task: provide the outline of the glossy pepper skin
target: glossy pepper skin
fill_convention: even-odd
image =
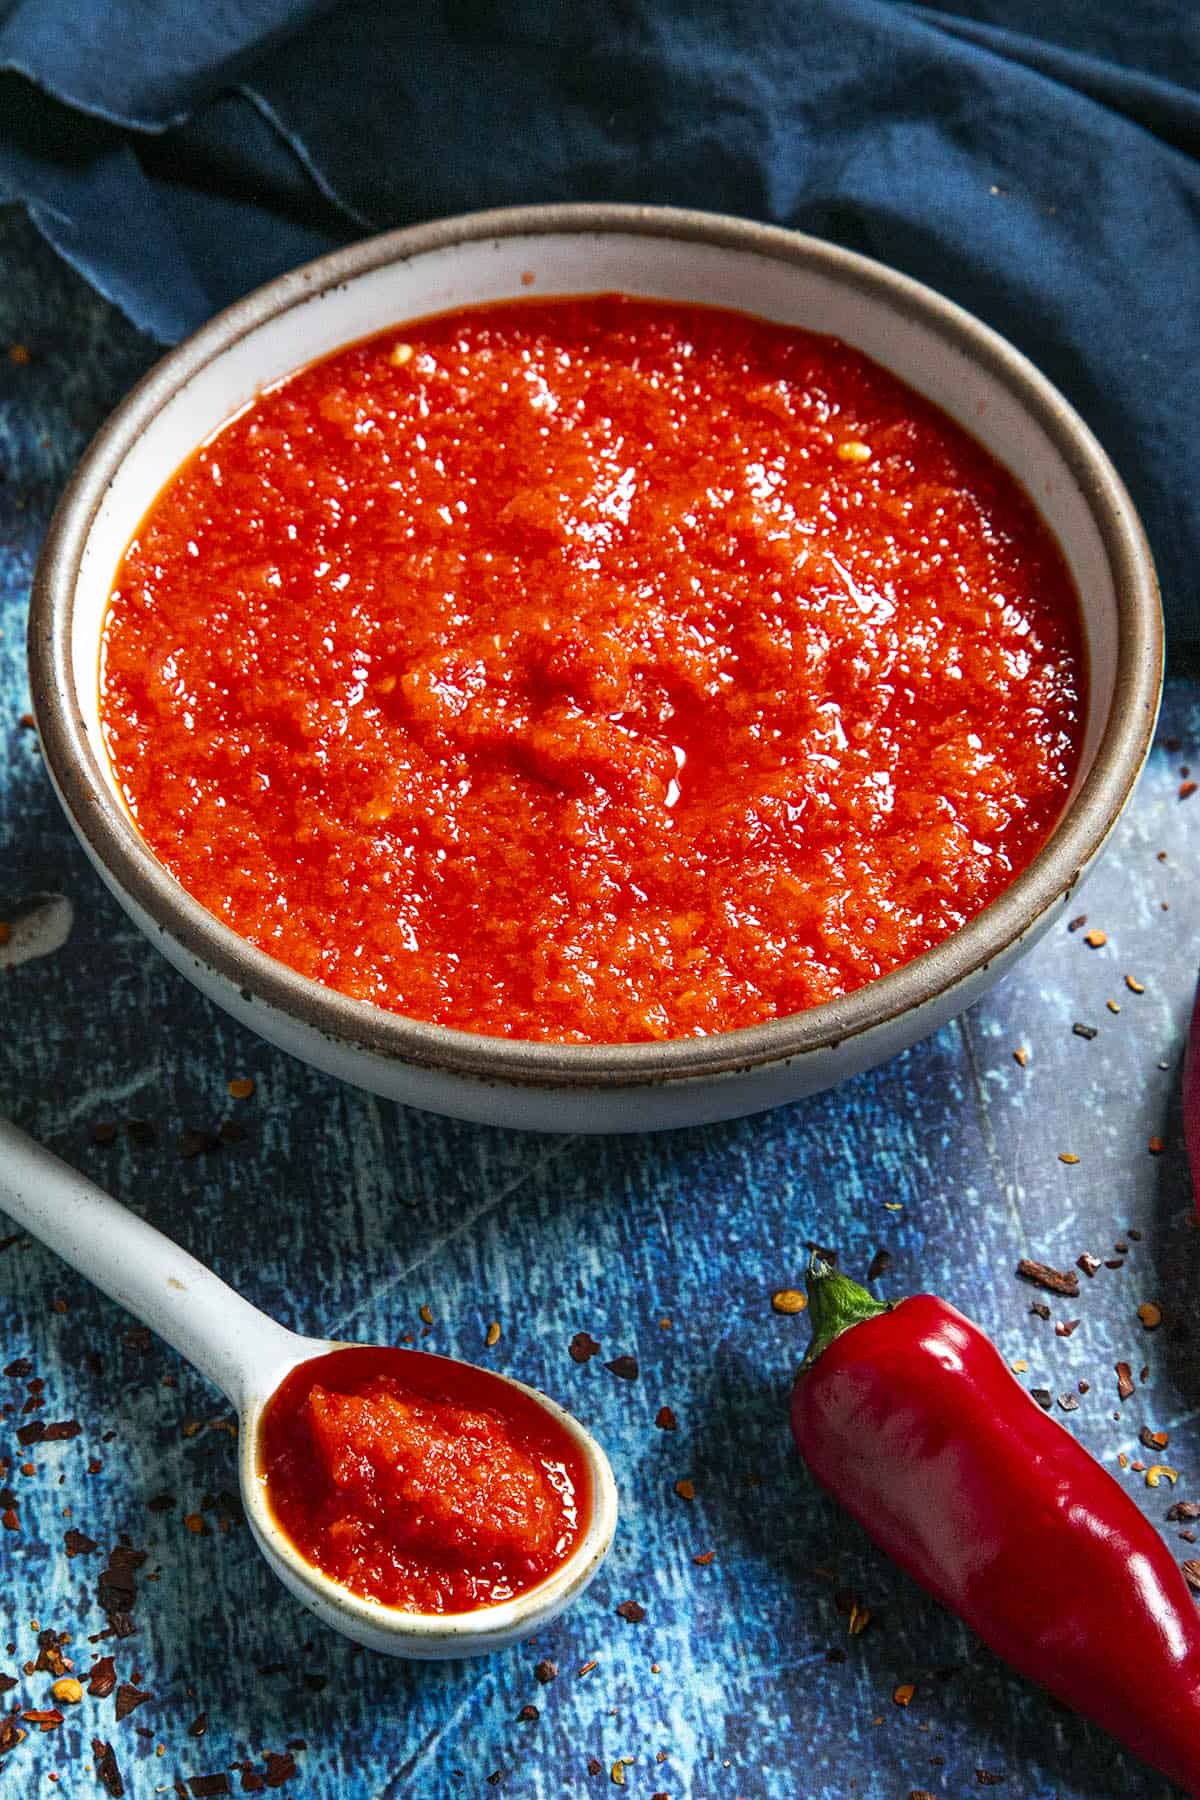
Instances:
[[[986,1335],[947,1302],[924,1293],[886,1307],[815,1257],[808,1278],[814,1341],[794,1387],[791,1418],[795,1441],[813,1474],[902,1568],[971,1626],[998,1655],[1098,1724],[1193,1796],[1200,1796],[1200,1625],[1195,1602],[1170,1550],[1124,1489],[1022,1389]]]

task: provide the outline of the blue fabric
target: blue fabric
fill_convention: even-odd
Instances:
[[[480,206],[553,199],[638,200],[708,207],[796,226],[878,256],[957,299],[1015,340],[1063,388],[1100,435],[1132,489],[1156,550],[1174,644],[1200,643],[1200,522],[1194,441],[1200,414],[1200,14],[1192,0],[1061,0],[967,0],[957,9],[872,0],[598,0],[386,0],[220,0],[0,0],[0,193],[21,201],[55,247],[153,337],[171,342],[269,275],[368,231]]]

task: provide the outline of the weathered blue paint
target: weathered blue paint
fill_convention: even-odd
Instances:
[[[0,356],[0,918],[13,918],[42,890],[70,895],[77,921],[65,949],[0,977],[0,1106],[294,1327],[385,1340],[401,1336],[523,1375],[570,1405],[607,1444],[622,1488],[624,1518],[610,1563],[585,1600],[542,1641],[482,1665],[409,1667],[373,1660],[317,1627],[273,1582],[241,1529],[193,1536],[183,1517],[234,1482],[233,1448],[216,1395],[162,1347],[126,1341],[127,1319],[34,1244],[0,1252],[4,1361],[29,1356],[46,1385],[45,1417],[84,1420],[81,1437],[29,1451],[35,1474],[10,1473],[23,1529],[0,1532],[0,1670],[14,1675],[35,1652],[32,1622],[76,1632],[80,1667],[105,1620],[93,1596],[105,1554],[123,1532],[148,1550],[132,1639],[103,1646],[155,1696],[118,1726],[112,1700],[85,1699],[58,1732],[30,1735],[0,1766],[0,1793],[91,1795],[91,1736],[111,1741],[133,1800],[304,1739],[290,1791],[321,1800],[428,1800],[493,1791],[549,1800],[609,1792],[614,1762],[627,1755],[626,1792],[711,1800],[901,1800],[912,1791],[977,1795],[977,1769],[1005,1775],[999,1793],[1027,1800],[1166,1800],[1167,1787],[1005,1669],[893,1568],[808,1481],[789,1450],[784,1399],[807,1332],[769,1308],[771,1291],[800,1281],[806,1238],[837,1245],[854,1273],[883,1245],[894,1257],[881,1294],[930,1286],[964,1306],[1054,1395],[1091,1383],[1068,1424],[1111,1467],[1144,1425],[1169,1430],[1181,1496],[1200,1496],[1200,1374],[1191,1322],[1200,1255],[1180,1137],[1179,1062],[1196,957],[1198,800],[1178,801],[1179,763],[1200,752],[1200,689],[1173,682],[1150,772],[1079,907],[1110,936],[1098,951],[1060,926],[994,995],[925,1045],[830,1094],[759,1119],[667,1136],[595,1141],[521,1136],[419,1116],[336,1085],[270,1049],[201,999],[126,922],[77,851],[19,715],[27,705],[22,639],[29,578],[49,510],[86,435],[151,357],[149,347],[51,256],[16,214],[0,215],[0,345],[27,343],[28,365]],[[1028,1312],[1032,1293],[1012,1276],[1022,1253],[1068,1265],[1082,1249],[1104,1256],[1129,1225],[1145,1232],[1120,1271],[1103,1270],[1054,1315],[1083,1321],[1068,1340]],[[242,1146],[184,1161],[177,1134],[234,1116],[248,1131]],[[95,1120],[149,1119],[157,1147],[90,1142]],[[1116,1418],[1116,1359],[1150,1363],[1150,1379]],[[854,1589],[874,1615],[865,1634],[850,1638],[836,1592]],[[1173,1494],[1121,1477],[1160,1525]],[[603,1357],[577,1366],[566,1344],[583,1327],[602,1342]],[[45,1674],[22,1679],[5,1704],[45,1704]],[[640,1380],[617,1381],[602,1364],[623,1351],[640,1357]],[[1134,1315],[1144,1298],[1162,1300],[1166,1323],[1148,1335]],[[68,1524],[100,1542],[97,1554],[66,1557]],[[259,1085],[252,1101],[230,1102],[225,1081],[249,1073]],[[613,1616],[627,1597],[647,1608],[640,1626]],[[532,1675],[543,1655],[561,1668],[545,1688]],[[652,1423],[664,1402],[679,1416],[674,1434]],[[905,1711],[890,1696],[907,1681],[918,1689]],[[24,1401],[23,1382],[2,1381],[0,1398]],[[1100,1028],[1094,1042],[1071,1035],[1075,1019]],[[14,1456],[16,1417],[8,1417],[1,1452]],[[504,1333],[490,1353],[482,1340],[493,1317]],[[146,1501],[166,1491],[175,1508],[151,1513]],[[684,1476],[697,1488],[689,1505],[672,1488]],[[185,1730],[205,1710],[206,1736]]]

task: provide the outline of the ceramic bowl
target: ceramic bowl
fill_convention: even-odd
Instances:
[[[222,1006],[273,1043],[350,1082],[420,1107],[469,1119],[550,1130],[619,1131],[683,1125],[753,1112],[825,1088],[906,1048],[970,1005],[1061,915],[1128,798],[1151,741],[1161,683],[1162,625],[1153,564],[1133,505],[1106,456],[1083,422],[1030,362],[994,332],[929,289],[859,255],[788,231],[711,215],[654,208],[564,205],[460,217],[372,239],[288,274],[236,304],[162,359],[94,439],[58,508],[37,570],[29,626],[34,711],[52,778],[81,844],[122,905],[176,966]],[[97,670],[102,616],[120,557],[155,494],[190,452],[264,385],[347,342],[416,316],[516,296],[611,291],[717,304],[842,337],[949,412],[1019,479],[1056,535],[1082,597],[1090,686],[1081,765],[1062,818],[1042,852],[996,901],[933,950],[845,998],[763,1025],[698,1039],[616,1046],[562,1046],[477,1036],[393,1015],[319,986],[243,942],[194,901],[155,860],[126,814],[108,765],[99,728]]]

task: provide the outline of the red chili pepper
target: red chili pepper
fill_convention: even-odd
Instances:
[[[793,1390],[791,1427],[802,1455],[816,1477],[900,1566],[969,1624],[1001,1657],[1099,1724],[1195,1797],[1200,1796],[1200,1625],[1194,1600],[1166,1544],[1123,1488],[1023,1390],[985,1334],[948,1303],[924,1293],[887,1307],[815,1256],[807,1278],[814,1338]]]

